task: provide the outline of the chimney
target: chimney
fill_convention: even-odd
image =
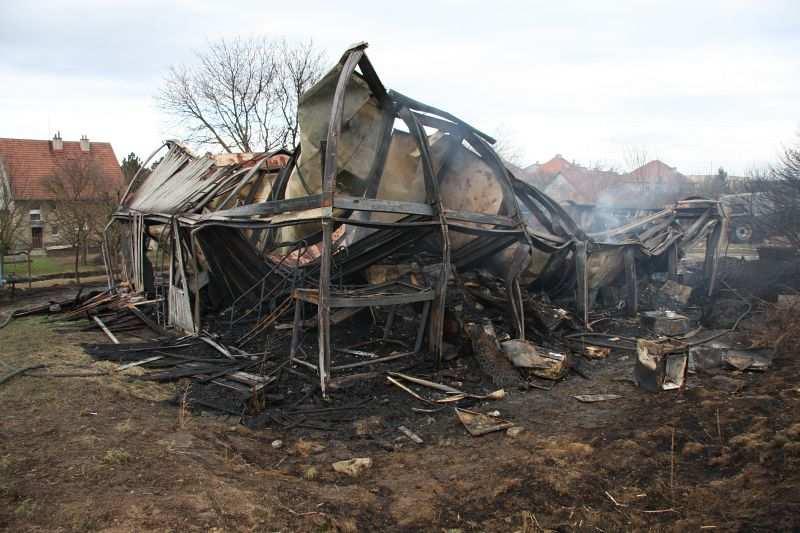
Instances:
[[[90,150],[90,143],[88,138],[85,134],[80,138],[80,143],[81,151],[85,152],[89,152]]]
[[[51,142],[52,144],[52,150],[55,151],[62,151],[63,149],[63,141],[59,130],[54,136]]]

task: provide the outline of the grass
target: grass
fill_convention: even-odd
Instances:
[[[96,334],[71,333],[67,336],[54,330],[60,327],[69,327],[75,324],[71,322],[66,323],[52,322],[43,317],[31,317],[14,320],[0,331],[0,376],[13,369],[41,363],[48,365],[47,372],[59,373],[66,372],[82,373],[101,372],[110,372],[96,377],[81,378],[82,380],[102,383],[105,388],[123,393],[128,396],[151,401],[164,401],[174,397],[174,387],[162,383],[133,379],[145,371],[137,366],[121,372],[117,372],[118,364],[110,361],[96,361],[86,354],[79,343],[83,341],[98,340]],[[58,399],[59,387],[36,387],[37,394],[49,394],[48,399]],[[0,405],[14,391],[19,390],[5,386],[0,389]]]
[[[107,450],[105,454],[102,459],[103,462],[109,465],[118,465],[126,463],[130,461],[131,457],[129,453],[125,450],[121,448],[113,448],[108,450]]]
[[[59,273],[74,273],[74,257],[68,256],[31,256],[31,275],[35,276]],[[18,277],[27,277],[28,273],[28,267],[27,262],[9,262],[7,258],[3,267],[4,276],[13,273]],[[103,269],[102,265],[95,264],[93,256],[89,256],[88,264],[84,265],[78,265],[81,272]]]

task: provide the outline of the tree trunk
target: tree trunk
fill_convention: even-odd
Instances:
[[[80,246],[79,244],[75,246],[75,259],[74,263],[75,269],[75,275],[76,283],[80,283],[79,263],[80,255]]]

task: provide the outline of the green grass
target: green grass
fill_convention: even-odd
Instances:
[[[46,256],[32,256],[31,275],[35,276],[58,273],[70,273],[74,272],[74,258],[68,256],[64,257]],[[5,262],[3,270],[5,276],[15,273],[17,277],[27,277],[28,273],[28,267],[27,262]],[[79,265],[79,270],[83,272],[94,270],[101,270],[104,266],[96,264],[92,261],[91,255],[87,265]]]

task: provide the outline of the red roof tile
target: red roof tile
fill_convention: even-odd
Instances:
[[[556,174],[572,166],[573,165],[563,158],[561,154],[558,154],[550,160],[538,166],[537,172],[540,174]]]
[[[47,186],[47,180],[55,175],[59,167],[67,160],[91,157],[96,161],[111,191],[120,188],[125,182],[116,156],[110,143],[102,142],[90,142],[90,152],[83,152],[78,141],[63,141],[63,150],[53,151],[51,141],[45,140],[14,139],[0,138],[0,156],[10,178],[13,197],[18,200],[53,200],[54,196]]]
[[[675,168],[670,166],[659,160],[652,160],[629,173],[631,177],[650,182],[661,182],[668,181],[680,183],[684,183],[689,180]]]

